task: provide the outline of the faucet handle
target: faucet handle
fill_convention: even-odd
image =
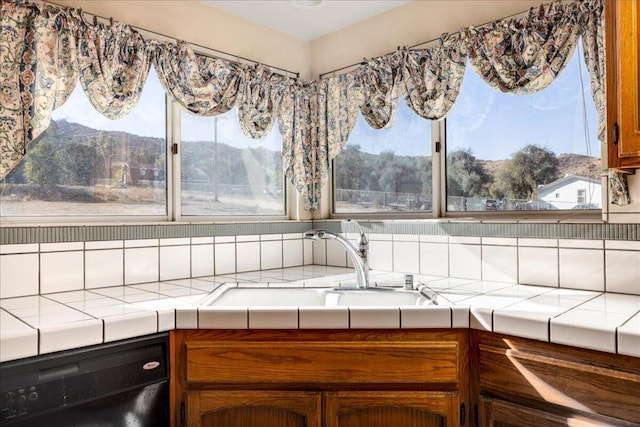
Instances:
[[[360,235],[358,242],[358,244],[360,247],[369,245],[368,244],[368,240],[366,235],[363,229],[358,222],[352,219],[347,219],[347,222],[351,222],[355,224],[358,227]]]

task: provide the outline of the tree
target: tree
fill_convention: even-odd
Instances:
[[[473,154],[469,148],[452,151],[447,156],[447,191],[450,196],[475,197],[481,197],[486,191],[491,182],[491,178],[486,172],[483,165]]]
[[[99,157],[98,151],[95,146],[90,146],[78,143],[71,142],[64,145],[61,151],[56,155],[59,160],[62,173],[64,175],[66,183],[74,185],[90,186],[95,183],[96,174],[96,170],[101,161]]]
[[[507,161],[503,168],[498,172],[496,183],[492,190],[496,196],[501,195],[511,198],[520,199],[532,199],[539,185],[543,185],[558,179],[558,168],[559,162],[556,156],[553,152],[535,144],[529,144],[524,147],[513,155],[511,159]]]
[[[365,153],[362,153],[360,145],[355,144],[351,145],[348,144],[341,152],[337,160],[338,165],[336,169],[336,187],[342,189],[351,189],[355,190],[368,189],[370,180],[371,170],[367,166],[365,158]]]
[[[48,141],[44,139],[37,142],[37,144],[29,151],[25,166],[25,175],[29,184],[36,184],[42,187],[47,186],[57,186],[60,182],[60,169],[57,161],[57,157],[53,145]]]

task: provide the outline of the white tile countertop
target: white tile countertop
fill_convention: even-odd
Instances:
[[[416,281],[437,294],[438,305],[423,306],[273,307],[213,307],[202,304],[219,287],[320,287],[346,285],[354,282],[353,270],[326,266],[305,266],[281,269],[92,289],[4,299],[0,299],[0,362],[175,329],[266,329],[449,328],[472,328],[607,352],[640,357],[640,296],[431,276],[414,275]],[[404,276],[398,273],[371,272],[371,280],[401,286]]]

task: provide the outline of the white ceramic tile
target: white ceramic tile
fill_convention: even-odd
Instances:
[[[249,307],[249,329],[298,329],[298,308],[280,307]]]
[[[176,307],[175,313],[175,318],[176,328],[181,329],[198,329],[198,309],[194,307]]]
[[[637,314],[626,322],[625,324],[618,328],[617,334],[618,338],[618,353],[636,357],[640,357],[640,314]]]
[[[303,264],[303,240],[299,239],[294,240],[283,240],[282,244],[283,254],[283,267],[299,266]]]
[[[125,240],[124,243],[124,247],[127,248],[132,248],[151,247],[155,247],[159,246],[159,239],[139,239],[135,240]]]
[[[577,347],[615,353],[616,349],[616,334],[615,327],[596,325],[593,324],[585,325],[579,323],[574,319],[563,319],[562,316],[551,320],[550,335],[550,341],[554,343],[575,346]]]
[[[236,253],[235,244],[217,244],[216,242],[214,249],[215,273],[216,275],[232,273],[236,273]]]
[[[125,249],[125,284],[129,284],[159,281],[159,256],[157,247],[147,247],[141,248]]]
[[[160,280],[167,280],[185,278],[191,277],[190,260],[190,245],[184,245],[182,246],[165,246],[160,248]]]
[[[10,244],[6,245],[0,245],[0,255],[7,254],[32,253],[36,253],[40,250],[38,244]]]
[[[346,307],[299,307],[299,329],[349,329],[349,309]]]
[[[39,277],[38,254],[12,254],[10,255],[0,255],[0,298],[6,298],[30,295],[37,295],[39,292]]]
[[[517,282],[517,248],[514,246],[500,246],[482,245],[482,280],[508,282]]]
[[[85,250],[93,250],[114,249],[122,249],[124,246],[124,240],[113,240],[111,241],[89,241],[85,242]]]
[[[201,307],[198,312],[198,324],[200,329],[247,329],[249,317],[247,307],[223,307],[217,308],[205,307]]]
[[[327,259],[326,244],[327,240],[313,240],[313,249],[314,265],[327,265]]]
[[[104,341],[108,342],[150,334],[158,331],[158,324],[157,313],[154,311],[144,312],[143,311],[123,315],[104,317]]]
[[[420,242],[431,243],[443,243],[448,244],[449,240],[449,236],[445,235],[420,235],[419,238]]]
[[[604,245],[604,240],[595,240],[573,239],[559,239],[558,242],[560,248],[571,248],[594,249],[602,249]]]
[[[175,308],[166,308],[164,309],[158,309],[157,312],[158,317],[157,321],[158,325],[158,332],[169,331],[175,329]]]
[[[260,240],[260,236],[258,235],[236,235],[235,238],[236,242],[259,242]]]
[[[610,313],[618,313],[628,316],[640,311],[640,296],[635,296],[611,293],[605,293],[587,301],[579,307],[579,309],[600,311]]]
[[[335,240],[326,240],[326,264],[331,266],[346,267],[347,265],[347,254],[345,248],[339,243]]]
[[[159,242],[160,246],[180,246],[189,245],[191,242],[190,238],[163,238],[165,239],[160,239]]]
[[[559,248],[559,257],[560,287],[598,291],[605,291],[604,264],[604,252],[600,250]]]
[[[629,294],[640,295],[640,251],[630,251],[608,250],[605,252],[606,286],[606,292],[616,292]]]
[[[311,241],[306,239],[304,240],[303,241],[303,245],[304,265],[313,265],[314,263],[314,250],[313,241]]]
[[[392,241],[393,237],[393,235],[389,234],[383,234],[372,233],[368,234],[369,241]]]
[[[193,245],[212,244],[214,243],[214,239],[213,235],[208,237],[192,237],[191,240],[191,244]]]
[[[470,327],[477,330],[492,331],[493,329],[493,309],[489,308],[481,307],[475,307],[471,306],[470,309]]]
[[[101,320],[97,319],[92,319],[67,323],[48,325],[41,325],[39,329],[40,333],[39,344],[39,353],[41,354],[77,348],[84,346],[99,344],[103,342],[103,324]]]
[[[260,247],[261,269],[266,270],[270,269],[283,268],[283,246],[281,240],[275,240],[273,241],[264,241],[260,243]]]
[[[4,311],[0,309],[0,362],[38,355],[38,334],[37,330],[26,324]]]
[[[400,328],[400,312],[398,307],[377,307],[373,308],[369,307],[350,307],[350,328],[355,329],[380,328],[381,329],[395,329]]]
[[[542,314],[535,314],[525,311],[520,311],[510,308],[495,310],[493,314],[493,331],[499,333],[544,341],[549,341],[549,316]]]
[[[276,234],[268,234],[260,235],[260,240],[263,241],[271,241],[282,240],[283,236],[282,234]]]
[[[428,306],[430,307],[407,306],[400,307],[401,324],[401,328],[405,329],[418,328],[451,328],[452,313],[450,307]]]
[[[85,252],[85,289],[122,285],[124,280],[124,256],[123,249],[112,249],[108,250],[94,250]]]
[[[75,252],[60,252],[42,253],[40,256],[40,293],[44,294],[49,293],[84,289],[83,251]]]
[[[504,238],[486,237],[482,237],[481,240],[483,245],[502,246],[517,246],[517,238]]]
[[[557,239],[547,239],[525,238],[518,238],[518,246],[533,247],[557,247],[558,243]]]
[[[397,272],[412,273],[418,273],[420,270],[420,256],[419,251],[420,245],[417,241],[413,242],[405,241],[394,241],[393,254],[393,270]]]
[[[402,242],[417,242],[421,239],[419,239],[419,235],[405,234],[395,234],[392,236],[393,240],[393,241]]]
[[[449,274],[453,277],[476,279],[481,279],[481,245],[453,244],[449,244]]]
[[[40,243],[40,252],[47,252],[68,251],[79,251],[84,250],[84,242],[65,242],[61,243]]]
[[[520,247],[518,255],[519,271],[518,282],[522,284],[537,285],[554,287],[558,286],[558,248],[536,247]]]
[[[449,276],[449,255],[448,244],[436,243],[420,243],[420,273],[424,274],[440,276]]]
[[[216,244],[221,243],[235,243],[236,241],[236,237],[234,236],[216,236],[215,238],[215,242]]]
[[[470,319],[470,312],[468,307],[451,307],[452,315],[452,328],[468,328],[470,322],[469,317]]]
[[[212,276],[214,273],[214,248],[213,244],[198,244],[191,246],[191,273],[192,277]]]
[[[238,273],[243,272],[260,271],[260,243],[256,241],[257,242],[244,242],[236,244],[236,270]]]
[[[457,244],[463,245],[461,244],[477,245],[481,244],[481,239],[480,237],[470,236],[449,236],[449,243],[459,245]]]
[[[371,269],[385,271],[393,271],[393,241],[369,241],[369,264]]]
[[[302,234],[300,233],[286,233],[282,234],[282,239],[285,240],[293,240],[302,239]]]
[[[605,243],[605,248],[608,249],[627,250],[631,250],[640,251],[640,241],[634,241],[612,240],[606,240]]]

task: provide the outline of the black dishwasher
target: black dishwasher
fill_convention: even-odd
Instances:
[[[144,337],[4,363],[0,364],[0,426],[45,426],[76,427],[83,426],[106,427],[160,427],[169,425],[169,390],[168,333],[162,333]]]

